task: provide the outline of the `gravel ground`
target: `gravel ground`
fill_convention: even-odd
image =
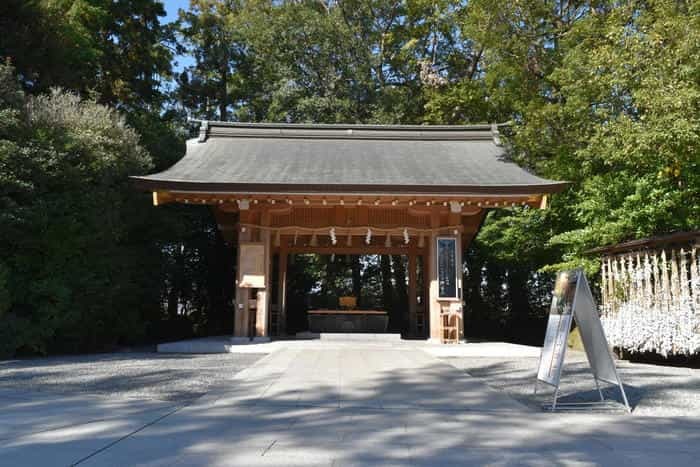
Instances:
[[[700,416],[700,370],[687,368],[633,363],[626,361],[617,361],[618,371],[624,384],[625,390],[634,414],[657,416]],[[552,389],[540,383],[537,397],[533,394],[538,358],[450,358],[444,359],[454,366],[467,372],[493,388],[504,392],[535,410],[542,410],[542,404],[551,402]],[[560,386],[561,402],[599,401],[599,397],[584,352],[568,351],[566,357]],[[604,390],[606,397],[622,401],[619,391],[615,386]],[[622,405],[610,407],[606,410],[620,410]]]
[[[238,372],[250,366],[265,354],[222,354],[198,355],[143,353],[111,353],[101,354],[0,361],[0,388],[27,390],[63,394],[86,393],[108,396],[183,402],[190,401],[208,392],[211,387],[229,381]]]
[[[190,401],[208,392],[212,387],[230,381],[235,374],[256,362],[265,354],[219,354],[203,355],[163,354],[143,352],[101,354],[0,361],[0,388],[63,394],[85,393],[108,396],[182,402]],[[687,368],[633,363],[618,360],[618,368],[634,413],[638,415],[669,416],[700,416],[700,370]],[[501,358],[460,357],[443,359],[494,388],[504,392],[535,410],[542,410],[542,404],[551,400],[551,389],[540,383],[540,395],[532,395],[538,359],[529,357]],[[598,397],[585,355],[581,352],[568,351],[561,382],[561,402],[597,401]],[[613,387],[606,390],[606,396],[620,401],[619,391]]]

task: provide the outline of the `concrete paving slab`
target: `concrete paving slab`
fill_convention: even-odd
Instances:
[[[127,418],[134,415],[152,413],[160,413],[176,406],[171,403],[156,401],[144,401],[125,399],[112,400],[101,397],[80,395],[72,396],[22,392],[21,397],[8,397],[1,401],[0,420],[0,440],[14,439],[33,433],[46,431],[100,421],[105,421],[117,418]]]
[[[443,358],[453,357],[492,358],[540,358],[541,347],[501,342],[477,342],[473,343],[467,342],[457,344],[449,345],[433,344],[427,343],[421,348],[426,352],[433,356]]]
[[[217,466],[356,465],[434,466],[451,465],[614,465],[690,465],[700,457],[700,418],[637,417],[627,414],[593,414],[541,413],[524,406],[417,347],[361,345],[348,346],[334,342],[329,346],[290,346],[275,350],[251,367],[189,405],[167,413],[168,407],[152,406],[136,400],[128,404],[85,398],[85,411],[79,410],[80,400],[62,400],[67,418],[84,422],[74,427],[51,425],[61,411],[61,401],[46,399],[46,418],[39,409],[33,415],[30,400],[17,395],[0,393],[0,404],[17,404],[15,415],[6,418],[25,433],[0,443],[0,458],[17,462],[26,458],[37,464],[69,463],[85,458],[81,465]],[[111,413],[114,418],[93,420],[102,410]],[[22,412],[31,418],[25,426],[20,423]]]
[[[129,413],[122,416],[114,416],[101,420],[82,422],[74,422],[67,426],[55,427],[48,429],[37,429],[10,439],[0,441],[0,457],[2,465],[14,466],[65,465],[73,465],[137,431],[172,412],[173,408],[162,408],[158,410],[139,413]],[[69,416],[63,423],[72,422]]]

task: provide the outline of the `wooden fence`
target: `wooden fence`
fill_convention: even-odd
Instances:
[[[653,351],[663,355],[678,354],[691,354],[700,352],[700,242],[696,238],[681,245],[660,243],[629,251],[603,251],[601,284],[602,306],[602,320],[611,345],[635,352]]]

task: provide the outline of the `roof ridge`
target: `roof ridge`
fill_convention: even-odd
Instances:
[[[498,128],[504,124],[441,125],[386,125],[364,124],[310,124],[288,123],[257,123],[212,121],[202,120],[200,124],[199,142],[205,142],[210,136],[223,137],[291,138],[322,139],[426,140],[493,140],[496,145],[501,144]]]

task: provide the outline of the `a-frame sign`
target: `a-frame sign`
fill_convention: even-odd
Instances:
[[[548,321],[545,339],[540,358],[535,386],[535,393],[540,382],[555,387],[551,409],[556,411],[561,373],[567,346],[567,339],[574,319],[579,329],[582,341],[601,401],[606,401],[599,383],[603,382],[618,386],[627,410],[631,411],[622,382],[618,374],[611,351],[606,339],[593,296],[582,269],[558,272]],[[564,404],[558,406],[574,406],[579,407],[586,405],[577,403]]]

